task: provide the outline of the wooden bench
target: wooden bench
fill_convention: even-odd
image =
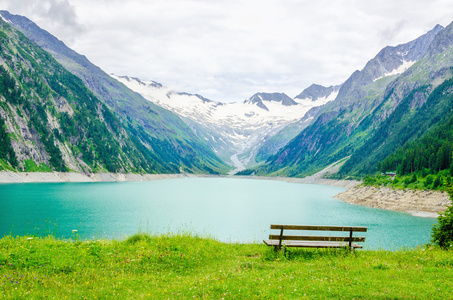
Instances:
[[[344,226],[324,226],[302,225],[271,225],[271,229],[281,230],[279,235],[273,234],[269,234],[269,240],[263,240],[264,243],[269,246],[274,246],[275,250],[279,250],[283,247],[294,247],[317,248],[336,248],[349,247],[352,251],[356,248],[362,248],[362,245],[356,243],[365,241],[365,237],[354,237],[352,232],[366,232],[368,227]],[[318,231],[332,231],[349,232],[349,236],[331,236],[309,235],[284,235],[284,230]]]

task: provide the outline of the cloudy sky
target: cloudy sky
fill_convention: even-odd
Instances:
[[[107,72],[157,81],[175,90],[200,94],[211,99],[221,101],[238,101],[248,98],[257,92],[285,92],[292,98],[313,82],[327,86],[344,82],[354,70],[360,69],[385,46],[401,44],[417,38],[438,24],[446,26],[453,21],[453,1],[448,0],[224,0],[43,0],[0,0],[0,8],[27,17],[54,35]]]

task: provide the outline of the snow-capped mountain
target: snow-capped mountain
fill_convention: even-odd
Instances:
[[[296,99],[314,101],[322,101],[326,102],[334,100],[336,98],[341,87],[341,85],[325,87],[317,84],[313,84],[307,88],[301,93],[294,98]]]
[[[388,155],[403,143],[421,135],[425,130],[423,124],[429,124],[429,115],[436,115],[441,108],[434,109],[431,113],[424,112],[424,104],[429,103],[428,96],[438,86],[451,76],[452,55],[451,48],[453,24],[446,29],[439,25],[420,37],[407,43],[383,48],[375,57],[368,61],[362,70],[357,70],[341,85],[335,100],[313,111],[313,119],[307,127],[299,132],[291,141],[280,147],[278,153],[267,160],[266,164],[253,171],[257,175],[277,174],[281,176],[304,176],[317,171],[338,160],[349,157],[342,169],[343,174],[353,171],[369,174],[375,171],[380,159]],[[310,99],[322,94],[324,89],[313,86],[310,93],[303,92],[300,97]],[[412,123],[412,116],[425,116],[426,121],[414,118]],[[287,126],[283,132],[286,136],[291,127]]]
[[[282,93],[258,93],[245,101],[230,103],[223,103],[210,100],[198,95],[176,92],[155,82],[144,82],[136,78],[122,76],[110,75],[132,90],[140,94],[146,99],[154,103],[178,114],[185,120],[195,122],[199,124],[210,133],[210,137],[204,137],[220,157],[228,158],[236,165],[238,169],[242,169],[249,164],[254,162],[256,152],[262,144],[286,126],[301,119],[311,108],[322,105],[329,101],[334,100],[334,97],[326,97],[317,101],[310,99],[293,99]]]
[[[281,103],[284,106],[290,106],[299,104],[285,94],[283,93],[257,93],[254,95],[249,99],[244,101],[244,103],[252,104],[256,104],[259,107],[265,110],[269,111],[268,107],[264,104],[265,101],[270,102],[272,101]]]
[[[369,61],[361,71],[355,71],[343,84],[340,89],[336,101],[341,102],[351,103],[356,99],[364,97],[368,94],[370,90],[368,85],[372,84],[383,78],[389,79],[394,78],[408,70],[412,65],[423,57],[427,51],[431,43],[439,32],[443,30],[443,26],[436,25],[433,29],[413,41],[395,46],[388,46],[382,49],[374,58]]]

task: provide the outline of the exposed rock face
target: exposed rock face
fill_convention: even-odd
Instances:
[[[122,134],[132,134],[134,143],[141,143],[137,146],[144,151],[150,150],[148,158],[152,166],[165,165],[174,172],[181,170],[188,172],[215,172],[222,171],[228,168],[201,137],[188,126],[181,118],[167,110],[152,103],[111,77],[98,67],[91,63],[85,56],[81,55],[69,48],[61,41],[25,17],[13,15],[6,11],[0,11],[1,21],[18,30],[29,39],[46,51],[65,68],[70,72],[80,78],[88,89],[103,103],[107,106],[127,129]],[[68,103],[69,97],[60,95],[51,100],[55,105],[58,112],[67,113],[69,117],[73,118],[74,110]],[[104,114],[98,110],[98,116],[104,124]],[[162,86],[157,83],[152,83],[157,87]],[[123,142],[120,147],[125,147]]]
[[[389,118],[396,111],[400,114],[409,114],[412,109],[418,109],[423,105],[434,88],[452,76],[452,72],[430,55],[431,43],[449,44],[449,38],[443,34],[452,30],[451,25],[444,29],[438,25],[424,35],[413,41],[393,47],[384,48],[359,71],[355,71],[341,87],[335,100],[326,104],[316,113],[308,127],[303,130],[274,156],[270,157],[264,166],[258,168],[256,175],[269,174],[276,174],[288,176],[305,176],[331,163],[351,155],[351,160],[340,170],[351,169],[350,165],[356,165],[372,156],[368,153],[366,157],[360,156],[359,149]],[[413,92],[414,96],[407,107],[399,105]],[[309,97],[309,91],[325,91],[314,84],[304,96]],[[439,55],[446,55],[445,61],[451,62],[453,58],[447,51]],[[360,167],[359,173],[366,167],[370,171],[372,166]],[[373,149],[378,149],[380,145],[373,145]],[[424,86],[424,90],[414,90]]]
[[[321,85],[316,84],[312,84],[311,86],[307,88],[301,93],[294,98],[297,99],[307,99],[311,101],[316,101],[321,98],[328,98],[334,95],[333,99],[331,100],[334,100],[342,85],[333,86],[325,87]]]
[[[244,103],[250,103],[255,104],[259,107],[267,111],[269,111],[268,107],[265,104],[265,102],[272,102],[272,101],[281,103],[284,106],[290,106],[299,104],[285,94],[283,93],[255,93],[249,100],[245,100]]]
[[[349,99],[351,100],[364,97],[366,94],[364,87],[376,80],[391,75],[396,75],[404,72],[415,62],[421,59],[427,52],[436,35],[444,29],[441,25],[436,25],[432,30],[418,38],[408,43],[392,47],[388,46],[382,49],[373,59],[369,61],[361,71],[355,71],[342,86],[339,91],[338,98],[339,101]],[[403,67],[405,63],[407,67]]]

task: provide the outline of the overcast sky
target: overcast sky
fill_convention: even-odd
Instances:
[[[343,83],[355,70],[360,69],[385,46],[405,43],[425,33],[437,24],[446,26],[453,21],[453,1],[447,0],[246,0],[44,0],[0,0],[0,9],[5,9],[14,14],[24,15],[48,31],[107,72],[157,81],[177,91],[197,93],[213,100],[224,101],[242,101],[257,92],[284,92],[293,98],[311,84],[316,83],[327,86]]]

